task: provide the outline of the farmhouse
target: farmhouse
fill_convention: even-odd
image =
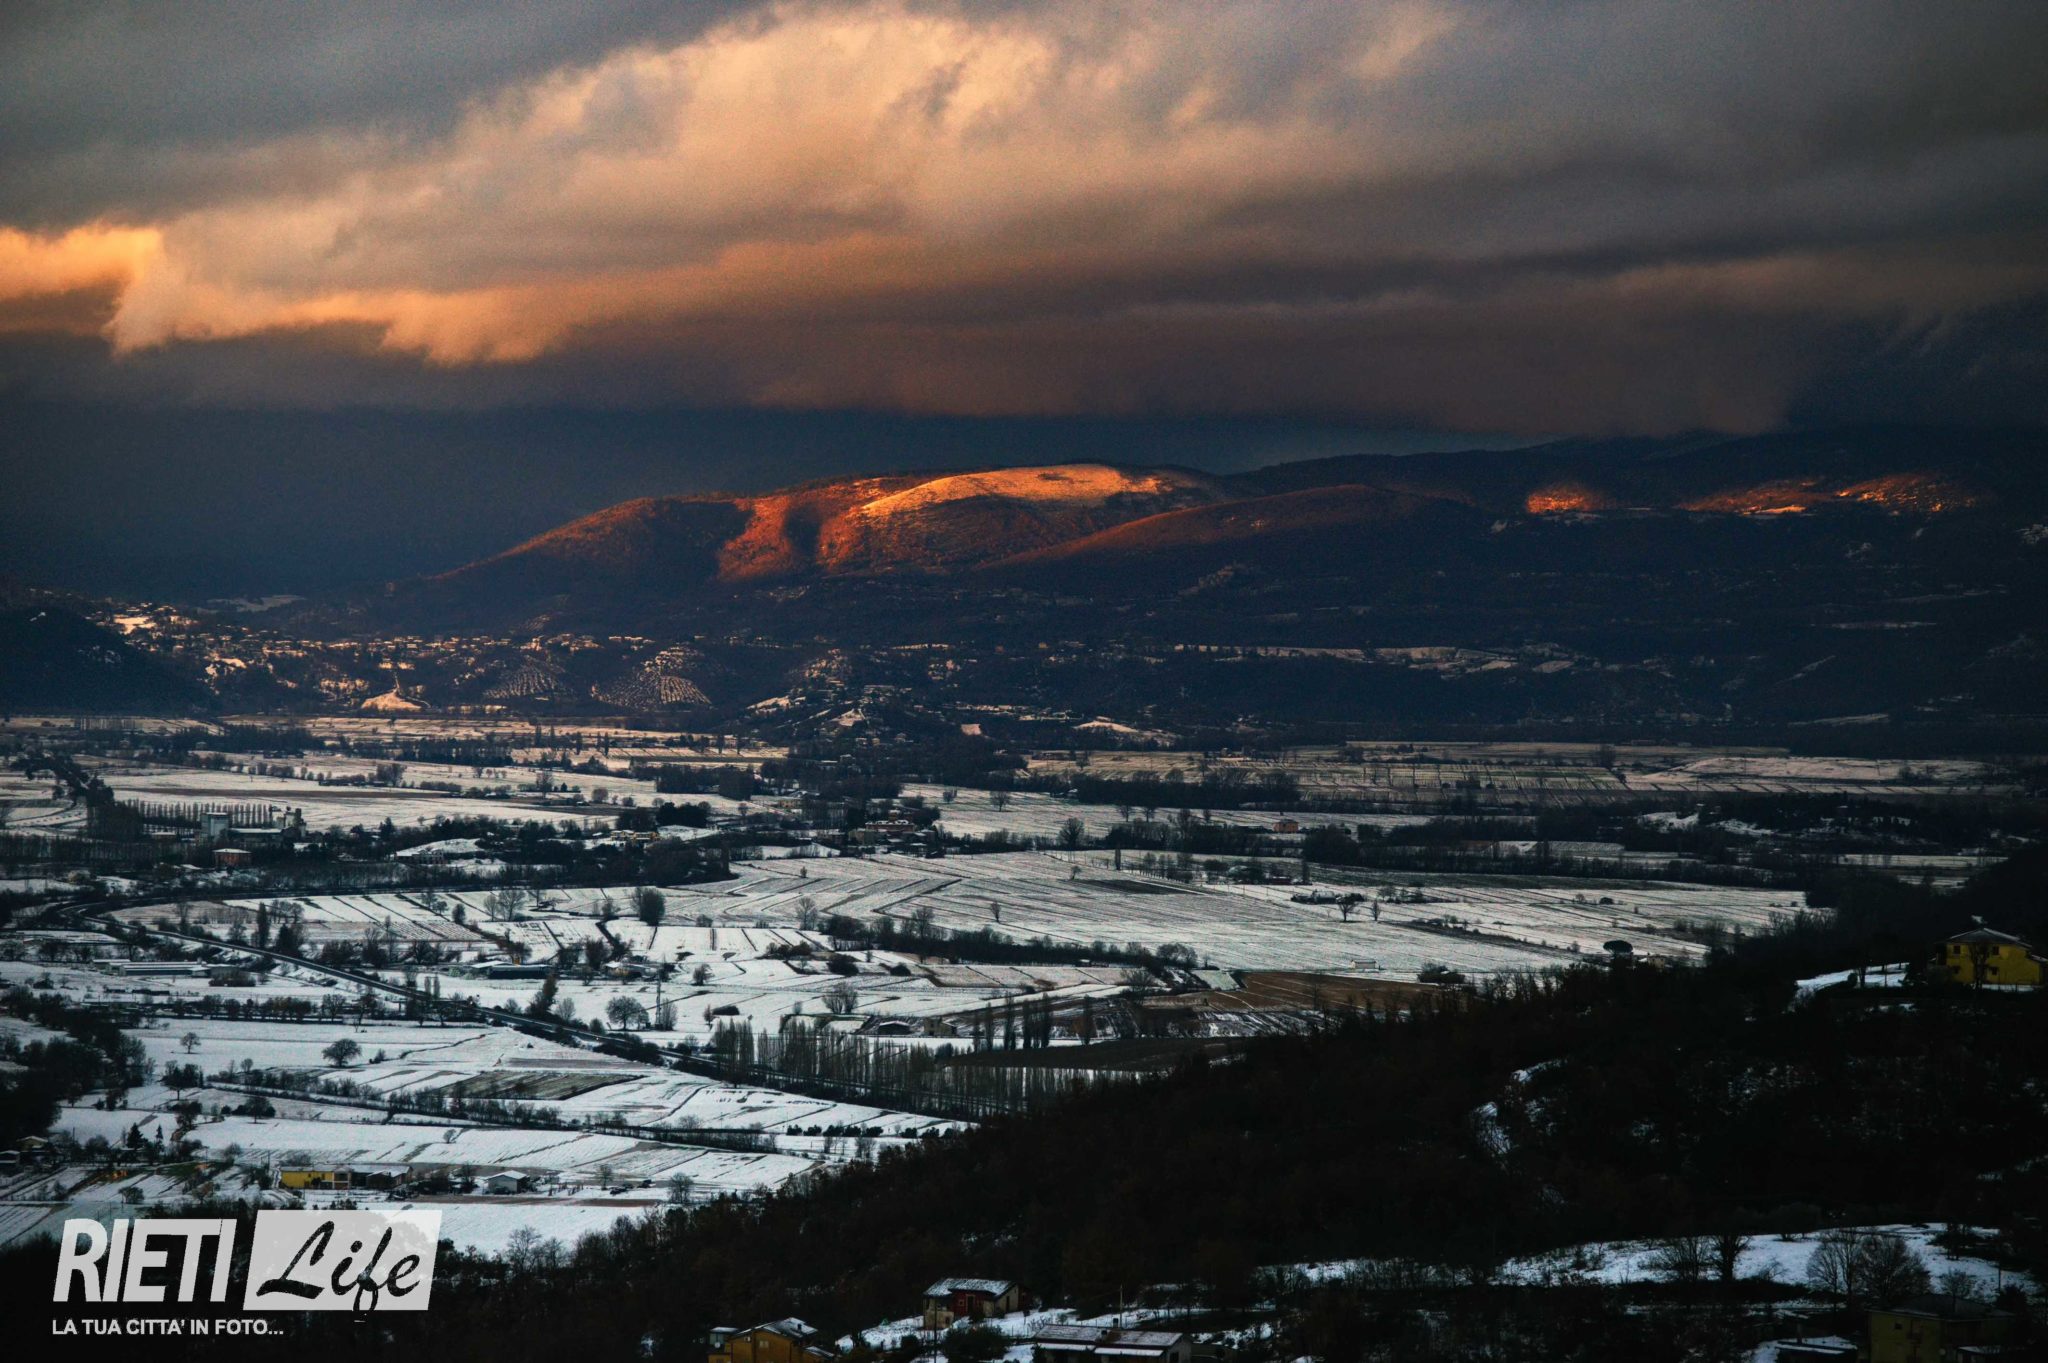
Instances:
[[[498,1195],[513,1194],[528,1190],[532,1186],[533,1180],[531,1176],[517,1171],[502,1170],[484,1177],[479,1183],[485,1192]]]
[[[347,1170],[322,1168],[286,1168],[278,1170],[278,1185],[282,1188],[296,1190],[334,1191],[349,1187]]]
[[[976,1321],[1020,1310],[1020,1292],[1015,1284],[1006,1280],[967,1278],[946,1278],[933,1283],[924,1294],[923,1316],[925,1328],[929,1330],[943,1329],[960,1320]]]
[[[706,1363],[814,1363],[836,1357],[834,1352],[817,1342],[818,1332],[805,1321],[792,1317],[761,1324],[747,1329],[724,1327],[714,1328],[706,1338],[710,1348]]]
[[[1188,1336],[1183,1332],[1124,1330],[1114,1327],[1075,1325],[1048,1325],[1040,1328],[1033,1340],[1039,1353],[1048,1360],[1108,1359],[1113,1360],[1131,1360],[1135,1363],[1189,1363],[1192,1347]]]
[[[411,1178],[411,1165],[399,1163],[357,1164],[332,1167],[290,1167],[278,1169],[278,1187],[300,1191],[321,1191],[326,1192],[360,1190],[390,1191],[404,1187]]]
[[[1949,939],[1944,947],[1942,963],[1947,978],[1958,983],[2034,987],[2042,986],[2045,961],[2028,943],[2016,937],[1980,926]]]

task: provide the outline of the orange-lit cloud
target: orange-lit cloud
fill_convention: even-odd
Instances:
[[[153,229],[94,226],[77,227],[61,234],[36,234],[0,226],[0,330],[42,329],[89,333],[105,325],[106,316],[141,278],[162,260],[161,235]]]
[[[1941,81],[1987,56],[1978,27],[1935,33],[1913,59],[1847,25],[1835,46],[1789,62],[1816,20],[1771,9],[1732,16],[1594,5],[1544,18],[1468,0],[1189,6],[1146,0],[971,6],[906,0],[754,6],[680,36],[654,36],[507,76],[440,121],[378,120],[229,137],[187,150],[191,182],[75,225],[0,231],[0,327],[97,332],[118,356],[248,337],[338,331],[439,371],[640,355],[681,400],[967,412],[1318,410],[1507,430],[1770,425],[1823,360],[1829,328],[1914,325],[2048,291],[2038,222],[1979,209],[2048,152],[1989,106],[1982,138],[1963,127],[1948,161],[1829,151],[1845,121],[1898,122]]]

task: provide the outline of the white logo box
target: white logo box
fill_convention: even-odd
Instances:
[[[428,1306],[439,1240],[441,1212],[416,1210],[283,1211],[263,1210],[256,1220],[243,1310],[424,1311]]]

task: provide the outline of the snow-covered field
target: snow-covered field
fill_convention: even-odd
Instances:
[[[114,967],[0,960],[0,988],[18,985],[61,994],[74,1001],[103,1003],[199,1001],[208,995],[257,1000],[291,997],[317,1002],[332,994],[352,995],[354,990],[305,967],[288,967],[252,977],[256,982],[249,986],[226,987],[213,985],[205,974],[182,976],[123,976]]]
[[[960,788],[951,802],[944,800],[944,787],[914,784],[904,786],[904,795],[923,797],[931,808],[940,813],[940,828],[957,836],[981,836],[1004,830],[1014,837],[1055,840],[1069,819],[1079,819],[1088,837],[1099,837],[1125,818],[1115,805],[1083,803],[1036,792],[1016,792],[1006,795],[1006,808],[997,809],[993,792]],[[1271,828],[1278,822],[1291,819],[1306,827],[1321,823],[1359,824],[1368,823],[1381,827],[1418,825],[1429,821],[1429,815],[1336,815],[1296,810],[1212,810],[1212,821],[1229,826]],[[1161,807],[1155,817],[1171,820],[1179,811]],[[1132,815],[1142,819],[1145,811],[1138,809]]]
[[[1042,935],[1069,945],[1183,943],[1220,967],[1361,972],[1407,976],[1432,960],[1477,973],[1539,967],[1624,936],[1646,955],[1691,956],[1704,949],[1680,927],[1714,922],[1753,932],[1805,907],[1799,893],[1637,881],[1590,884],[1563,878],[1351,874],[1345,884],[1375,897],[1383,885],[1422,901],[1382,903],[1379,923],[1363,908],[1346,922],[1333,904],[1295,904],[1296,886],[1183,884],[1133,870],[1115,871],[1109,853],[1015,853],[928,859],[894,856],[741,863],[734,880],[666,890],[667,918],[656,936],[628,915],[609,926],[631,946],[653,945],[653,959],[710,967],[708,986],[750,994],[764,985],[795,998],[822,992],[832,980],[780,962],[748,962],[775,943],[796,941],[795,926],[805,911],[906,924],[928,907],[937,926],[961,931],[989,928],[1018,940]],[[545,914],[525,923],[488,925],[493,934],[513,928],[535,958],[594,933],[597,897],[606,892],[623,911],[626,891],[564,891]],[[863,991],[897,994],[888,1011],[923,1016],[915,983],[855,981]],[[673,991],[684,1013],[743,1000]],[[468,902],[471,924],[481,923],[483,894],[445,897]],[[462,992],[497,998],[483,982]],[[651,1005],[651,986],[630,991]],[[864,973],[893,963],[861,961]],[[503,997],[531,995],[530,982]],[[370,905],[391,896],[357,896]]]
[[[369,1095],[458,1094],[502,1099],[552,1111],[566,1121],[617,1120],[636,1125],[784,1134],[816,1126],[857,1128],[891,1136],[910,1136],[955,1125],[935,1118],[721,1082],[531,1037],[502,1027],[336,1021],[296,1023],[174,1018],[137,1034],[158,1065],[194,1063],[210,1076],[249,1061],[256,1069],[305,1071],[325,1080],[348,1080]],[[381,1122],[380,1109],[333,1105],[323,1116],[336,1122]],[[361,1056],[343,1069],[323,1056],[328,1046],[343,1038],[357,1042]],[[135,1091],[137,1103],[153,1103],[171,1096],[155,1084]],[[241,1095],[225,1090],[206,1102],[238,1102]]]
[[[55,832],[72,831],[83,827],[85,816],[83,807],[63,797],[46,774],[30,780],[14,768],[0,767],[0,828],[15,832]]]
[[[597,1184],[602,1170],[624,1183],[651,1180],[658,1186],[679,1175],[688,1176],[706,1196],[774,1187],[813,1165],[808,1157],[796,1154],[739,1152],[649,1142],[582,1131],[393,1123],[375,1123],[230,1116],[200,1121],[189,1133],[207,1155],[217,1156],[230,1145],[240,1146],[243,1160],[277,1165],[390,1163],[451,1170],[513,1169],[583,1188]],[[160,1124],[168,1137],[172,1120],[159,1112],[128,1108],[109,1111],[73,1106],[62,1111],[56,1128],[83,1142],[97,1135],[115,1141],[137,1123],[149,1134]]]
[[[1316,970],[1410,976],[1426,962],[1438,960],[1475,973],[1541,967],[1623,935],[1645,954],[1692,955],[1702,947],[1672,930],[1682,921],[1723,923],[1754,930],[1804,906],[1798,893],[1641,882],[1590,887],[1566,879],[1400,876],[1385,879],[1403,889],[1421,882],[1425,903],[1387,903],[1377,924],[1365,910],[1344,923],[1336,906],[1293,903],[1293,886],[1182,885],[1133,870],[1114,871],[1108,853],[1018,853],[925,860],[889,856],[808,862],[803,878],[785,862],[744,865],[737,880],[672,893],[670,906],[709,904],[720,915],[787,923],[800,899],[808,898],[823,912],[909,921],[917,910],[929,906],[939,927],[972,930],[988,927],[1020,940],[1041,935],[1069,944],[1181,943],[1224,968]],[[1474,931],[1448,931],[1425,923],[1455,917]]]
[[[603,1231],[620,1221],[643,1216],[662,1205],[662,1200],[637,1189],[628,1195],[563,1198],[477,1198],[458,1201],[420,1201],[396,1204],[441,1212],[441,1237],[473,1252],[502,1254],[512,1247],[516,1235],[527,1230],[568,1245],[587,1234]],[[367,1203],[372,1209],[385,1204]]]
[[[1520,806],[1638,798],[1697,798],[1741,794],[1834,793],[1887,796],[1940,794],[1945,788],[1982,789],[1996,780],[1985,763],[1955,758],[1912,762],[1909,780],[1902,780],[1902,763],[1866,759],[1798,756],[1767,749],[1713,749],[1623,745],[1609,755],[1592,744],[1422,743],[1356,745],[1214,759],[1212,770],[1236,769],[1252,777],[1284,773],[1295,779],[1305,800],[1353,800],[1425,810],[1479,792],[1487,799]],[[1177,768],[1190,783],[1200,778],[1203,755],[1182,750],[1092,753],[1090,775],[1159,778]],[[1072,772],[1073,760],[1061,753],[1040,753],[1030,761],[1034,772]]]
[[[336,1021],[299,1023],[166,1018],[162,1026],[136,1032],[150,1058],[161,1064],[197,1063],[206,1075],[237,1066],[245,1059],[260,1069],[280,1068],[330,1071],[332,1066],[321,1054],[329,1045],[345,1037],[357,1041],[366,1057],[382,1052],[395,1059],[442,1054],[467,1054],[500,1036],[528,1040],[512,1032],[484,1025],[446,1026],[424,1024]]]
[[[533,819],[609,828],[617,812],[607,807],[546,804],[528,793],[505,799],[471,798],[411,787],[386,788],[325,785],[309,780],[150,764],[93,763],[110,786],[122,800],[234,804],[267,804],[300,810],[310,830],[375,827],[388,818],[399,828],[429,823],[438,818]],[[464,778],[463,785],[487,784]]]

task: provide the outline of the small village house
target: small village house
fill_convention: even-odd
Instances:
[[[820,1342],[818,1332],[805,1321],[792,1317],[764,1323],[750,1328],[717,1327],[709,1333],[707,1363],[817,1363],[837,1356]]]
[[[2041,987],[2044,976],[2044,959],[2023,939],[1980,926],[1949,939],[1944,946],[1942,964],[1946,977],[1956,983],[2010,986]]]
[[[943,1330],[957,1321],[977,1321],[1008,1314],[1021,1308],[1021,1295],[1016,1284],[1005,1280],[970,1278],[946,1278],[933,1283],[924,1294],[923,1319],[926,1330]]]
[[[1944,1294],[1925,1294],[1890,1308],[1873,1310],[1869,1317],[1869,1363],[1966,1363],[1970,1359],[1999,1357],[2001,1347],[2010,1337],[2014,1321],[2013,1313],[1980,1301]]]

